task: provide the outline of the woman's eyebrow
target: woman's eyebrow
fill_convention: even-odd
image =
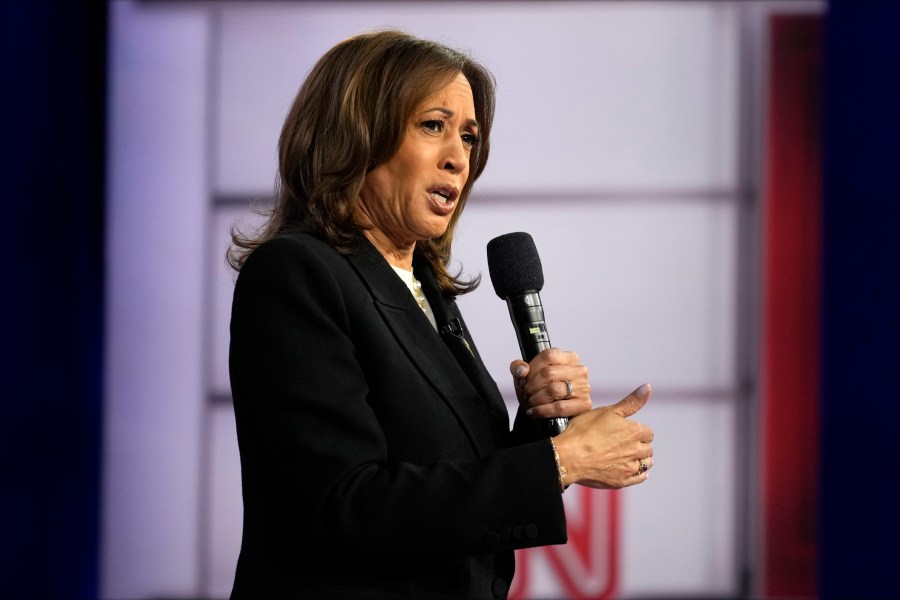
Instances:
[[[445,107],[433,107],[421,111],[424,113],[436,111],[441,113],[448,118],[455,116],[455,112]],[[466,125],[476,128],[480,128],[479,123],[474,119],[467,119],[465,122]]]

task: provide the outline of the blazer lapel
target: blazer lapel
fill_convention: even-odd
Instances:
[[[432,271],[423,257],[413,261],[416,275],[421,281],[423,289],[433,310],[441,338],[465,372],[471,382],[488,406],[492,417],[492,430],[495,437],[495,443],[501,445],[509,429],[509,415],[503,399],[495,382],[484,365],[460,311],[454,299],[446,299],[437,284]]]
[[[488,450],[483,430],[473,425],[483,420],[484,414],[477,406],[487,398],[471,381],[451,350],[443,342],[415,301],[406,286],[383,257],[366,239],[356,253],[346,256],[372,294],[377,308],[386,324],[419,372],[434,388],[454,413],[477,453],[482,454]],[[429,295],[429,302],[436,306]]]
[[[444,297],[425,258],[418,257],[414,262],[417,277],[421,280],[424,291],[435,314],[435,319],[442,339],[454,355],[480,394],[494,404],[494,408],[500,408],[505,415],[506,409],[496,384],[485,367],[463,319],[462,315],[455,301]]]

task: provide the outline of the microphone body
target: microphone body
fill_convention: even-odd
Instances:
[[[543,274],[539,256],[530,235],[522,231],[499,236],[488,243],[488,262],[493,286],[498,296],[506,301],[512,323],[514,327],[523,360],[529,362],[542,351],[551,347],[545,321],[543,307],[539,293],[543,285]],[[568,417],[556,417],[541,422],[542,431],[551,437],[562,432],[568,425]]]
[[[543,308],[538,291],[534,290],[527,290],[519,294],[511,294],[505,298],[512,322],[514,326],[522,356],[525,361],[529,362],[543,350],[551,347],[551,345],[544,318]]]

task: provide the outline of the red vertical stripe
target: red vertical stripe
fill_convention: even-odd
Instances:
[[[820,309],[820,229],[821,211],[820,160],[821,18],[816,15],[781,15],[771,20],[771,54],[764,207],[763,375],[762,416],[764,546],[764,589],[767,597],[813,597],[816,593],[817,514]]]

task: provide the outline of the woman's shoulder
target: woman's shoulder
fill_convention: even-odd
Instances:
[[[292,274],[297,277],[304,272],[311,274],[317,272],[338,272],[347,267],[345,259],[336,249],[320,238],[306,230],[295,230],[279,234],[262,243],[249,253],[239,273],[238,279],[253,279],[259,276]]]
[[[312,231],[304,228],[299,228],[286,231],[280,233],[259,245],[254,252],[262,250],[273,252],[300,251],[299,250],[310,252],[330,254],[337,252],[333,247],[320,237],[315,235]]]
[[[307,257],[322,260],[340,260],[340,253],[325,241],[318,237],[308,230],[299,229],[280,233],[259,245],[248,255],[246,263],[274,260],[280,258],[293,259]]]

